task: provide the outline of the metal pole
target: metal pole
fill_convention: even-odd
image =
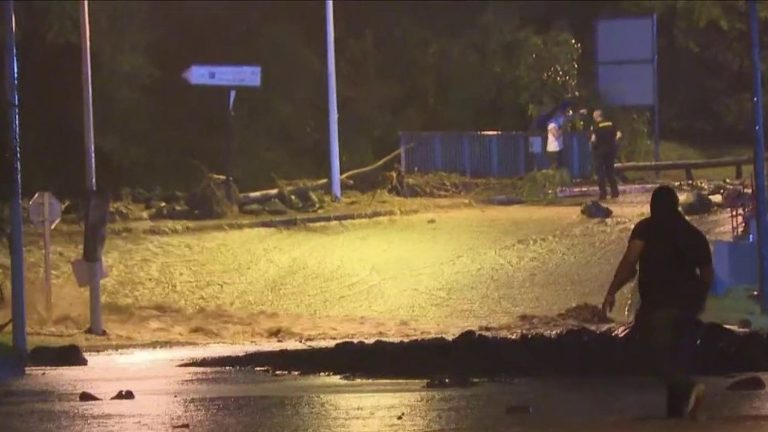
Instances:
[[[86,162],[86,189],[92,191],[96,190],[95,154],[94,145],[93,111],[92,94],[91,64],[90,41],[89,8],[87,0],[81,0],[80,5],[81,41],[82,59],[82,80],[84,112],[85,148]]]
[[[80,9],[81,40],[82,60],[82,78],[84,113],[86,184],[86,191],[95,192],[97,187],[96,181],[93,110],[90,41],[89,11],[88,0],[80,0]],[[101,262],[93,263],[88,262],[87,266],[89,274],[90,322],[89,332],[96,335],[104,335],[101,311],[100,287],[101,273]]]
[[[237,200],[233,193],[233,174],[234,168],[236,139],[235,130],[234,105],[236,94],[236,89],[229,89],[229,103],[228,116],[230,131],[230,136],[227,142],[226,167],[227,188],[226,195],[228,202],[236,204]]]
[[[659,107],[658,84],[658,54],[657,17],[655,13],[652,18],[653,44],[653,48],[654,52],[653,59],[654,78],[653,82],[654,112],[653,116],[654,118],[654,161],[656,162],[660,161],[660,124]],[[656,177],[658,178],[660,172],[656,172]]]
[[[21,168],[20,145],[19,103],[18,86],[18,66],[16,50],[14,4],[12,0],[3,2],[3,8],[6,31],[6,75],[10,138],[10,156],[12,163],[12,186],[10,208],[10,239],[13,329],[12,340],[13,346],[17,353],[25,357],[27,352],[24,270],[23,232],[21,198]]]
[[[333,4],[332,0],[326,0],[327,47],[328,75],[329,115],[330,144],[331,190],[332,195],[335,200],[341,200],[340,164],[339,157],[338,126],[338,113],[336,89],[335,54],[333,12]]]
[[[43,195],[43,229],[44,265],[44,277],[46,293],[46,315],[50,323],[53,318],[52,309],[53,308],[52,293],[51,256],[50,252],[51,236],[51,225],[53,221],[49,220],[50,210],[50,203],[51,193],[45,192]]]
[[[762,103],[762,85],[759,37],[759,21],[756,1],[750,0],[748,6],[751,40],[754,87],[753,103],[754,109],[755,134],[754,161],[755,187],[757,210],[756,214],[757,226],[757,239],[759,263],[759,277],[762,313],[768,313],[768,238],[768,228],[766,190],[764,134],[764,121]]]

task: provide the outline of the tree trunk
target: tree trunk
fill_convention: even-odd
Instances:
[[[239,203],[242,205],[265,202],[278,197],[281,189],[278,188],[264,190],[239,194]],[[351,177],[372,171],[382,166],[400,154],[402,149],[398,149],[372,165],[350,171],[340,176],[341,181],[347,180]],[[287,194],[304,189],[315,190],[323,188],[329,183],[328,179],[312,181],[307,185],[292,187],[285,190]],[[413,145],[408,145],[406,149],[411,147]]]

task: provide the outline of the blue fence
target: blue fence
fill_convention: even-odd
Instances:
[[[400,132],[401,165],[408,173],[448,172],[457,173],[470,177],[519,177],[531,172],[548,168],[549,164],[545,150],[546,145],[545,136],[514,132]],[[571,133],[564,136],[564,163],[573,178],[588,178],[592,176],[592,158],[586,133]]]

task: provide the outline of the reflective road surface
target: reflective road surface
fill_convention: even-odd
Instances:
[[[704,420],[697,422],[662,420],[663,396],[661,387],[652,380],[641,378],[611,378],[525,379],[480,384],[466,389],[425,389],[423,381],[346,381],[336,377],[273,376],[252,370],[178,368],[174,365],[192,357],[243,352],[253,347],[212,346],[111,352],[88,355],[90,365],[82,368],[30,369],[26,377],[0,385],[0,431],[160,431],[181,430],[204,431],[434,431],[647,431],[664,430],[721,431],[768,430],[768,400],[764,392],[736,394],[723,391],[726,379],[707,379],[709,393],[704,406]],[[126,388],[136,393],[136,400],[79,402],[78,395],[84,389],[106,399]]]

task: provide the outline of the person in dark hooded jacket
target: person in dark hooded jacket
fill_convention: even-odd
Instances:
[[[688,221],[679,210],[679,202],[676,192],[668,186],[660,186],[654,190],[651,200],[651,216],[638,222],[632,231],[626,251],[619,264],[603,301],[603,311],[608,314],[615,306],[615,295],[622,287],[634,279],[639,264],[638,282],[640,298],[640,306],[635,317],[633,329],[642,350],[648,356],[655,373],[660,376],[667,386],[667,417],[695,417],[704,388],[690,377],[690,364],[695,347],[698,317],[703,310],[714,275],[710,248],[705,235]]]

